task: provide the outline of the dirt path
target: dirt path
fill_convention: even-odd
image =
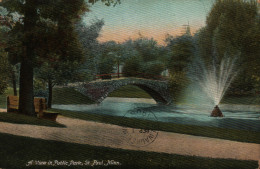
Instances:
[[[67,126],[67,128],[61,128],[38,126],[0,122],[0,133],[7,133],[15,135],[37,138],[48,140],[52,140],[92,145],[126,149],[157,152],[161,152],[174,154],[187,155],[217,158],[227,158],[245,160],[260,160],[260,144],[247,143],[202,137],[166,132],[153,132],[158,134],[156,138],[151,144],[144,146],[140,143],[137,143],[133,145],[129,144],[129,137],[123,131],[131,131],[134,129],[127,128],[123,128],[119,126],[75,119],[59,116],[56,121]],[[140,137],[138,135],[132,135],[132,137]],[[153,139],[155,138],[154,134]]]

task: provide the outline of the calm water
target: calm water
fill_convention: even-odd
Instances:
[[[205,110],[193,108],[188,110],[187,107],[183,106],[174,107],[174,106],[157,105],[154,101],[145,99],[126,99],[110,98],[106,98],[101,104],[93,105],[53,105],[53,108],[68,110],[80,111],[97,114],[101,114],[117,116],[124,116],[134,118],[140,118],[150,120],[173,123],[194,125],[205,126],[211,126],[223,128],[230,128],[244,130],[260,131],[260,110],[255,112],[245,111],[223,111],[225,118],[219,118],[209,117],[210,113]]]

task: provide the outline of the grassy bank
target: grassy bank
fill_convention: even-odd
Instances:
[[[256,161],[246,161],[223,159],[218,159],[204,158],[191,156],[171,155],[171,154],[147,152],[125,150],[100,147],[54,141],[49,141],[5,134],[0,134],[0,167],[5,168],[47,168],[47,166],[36,166],[26,167],[29,161],[33,160],[46,161],[53,161],[55,164],[54,160],[71,162],[71,160],[84,162],[87,160],[91,161],[96,160],[113,160],[121,163],[121,166],[95,166],[93,167],[89,166],[88,168],[128,168],[130,169],[135,168],[142,169],[140,168],[148,169],[146,168],[155,169],[172,168],[181,169],[185,168],[200,169],[250,169],[256,169],[258,165]],[[73,166],[69,167],[61,164],[58,168],[84,168],[84,166]],[[49,168],[55,168],[54,166]]]
[[[124,86],[120,88],[119,89],[112,92],[107,96],[109,97],[118,97],[135,98],[151,98],[151,96],[143,90],[136,86],[132,85],[126,85],[128,86]]]
[[[200,136],[230,140],[243,142],[256,143],[260,144],[260,132],[249,131],[232,129],[212,127],[203,126],[187,125],[178,124],[161,122],[156,122],[147,120],[137,119],[122,117],[111,116],[105,115],[93,114],[86,112],[64,111],[66,110],[51,109],[55,112],[60,112],[64,116],[72,118],[77,118],[79,119],[93,121],[117,125],[131,127],[145,129],[155,130],[171,132]]]
[[[255,96],[251,95],[253,96],[230,96],[224,97],[222,101],[220,102],[223,104],[234,104],[249,105],[260,105],[260,99]]]
[[[90,100],[87,96],[85,96],[82,94],[78,92],[72,88],[67,88],[67,87],[65,88],[54,88],[53,91],[53,104],[93,104],[94,102]]]
[[[72,88],[54,88],[53,91],[53,104],[93,104],[93,101],[92,101],[86,96],[76,91]],[[12,89],[10,88],[8,88],[5,92],[4,94],[0,95],[0,108],[6,108],[6,97],[9,95],[13,95]]]
[[[109,94],[109,97],[118,97],[135,98],[151,98],[151,96],[147,93],[138,87],[133,85],[126,85],[128,86],[124,86],[115,91]],[[237,104],[254,105],[260,105],[260,100],[256,98],[256,97],[252,95],[253,96],[228,96],[224,97],[221,103],[224,104]]]

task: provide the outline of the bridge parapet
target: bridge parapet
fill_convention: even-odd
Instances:
[[[76,91],[77,90],[84,95],[88,96],[90,99],[94,101],[99,103],[103,101],[109,94],[110,93],[118,89],[123,86],[130,85],[134,85],[139,87],[145,91],[152,96],[154,100],[158,103],[167,104],[171,104],[172,100],[170,96],[168,86],[168,82],[166,81],[162,81],[146,79],[136,78],[124,78],[122,79],[113,80],[97,81],[93,81],[87,84],[83,84],[79,86],[76,87]]]

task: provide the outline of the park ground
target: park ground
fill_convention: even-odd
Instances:
[[[14,114],[0,113],[1,128],[0,161],[0,167],[7,168],[23,168],[29,161],[34,160],[45,161],[54,159],[58,161],[73,161],[113,160],[119,162],[123,165],[109,166],[109,168],[205,168],[257,168],[258,164],[260,145],[259,132],[257,132],[209,127],[192,126],[162,123],[156,124],[150,121],[129,119],[118,117],[91,114],[86,112],[79,112],[63,111],[53,109],[50,111],[61,112],[62,116],[58,116],[57,123],[40,119]],[[158,136],[156,140],[151,144],[147,146],[141,147],[132,146],[121,141],[122,133],[122,127],[134,128],[153,129],[154,125],[159,125]],[[70,89],[62,89],[58,88],[54,90],[54,104],[91,104],[90,100]],[[147,94],[128,86],[111,94],[111,96],[120,96],[129,93],[128,97],[150,97],[145,95]],[[5,95],[12,94],[10,89],[5,94],[0,97],[0,108],[5,108]],[[26,168],[42,168],[39,166],[32,166]],[[228,98],[229,103],[235,100],[233,98]],[[66,93],[67,97],[65,98],[60,95]],[[105,166],[94,166],[97,168],[101,168]],[[77,167],[82,168],[82,166],[74,166],[73,168]],[[129,91],[124,94],[123,91]],[[248,100],[244,99],[243,103]],[[130,94],[136,92],[135,95]],[[62,165],[58,167],[66,167]],[[46,166],[41,167],[46,169]]]

